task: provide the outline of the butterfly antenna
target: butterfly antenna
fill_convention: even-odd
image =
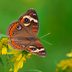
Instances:
[[[43,41],[48,44],[51,45],[53,44],[47,41],[42,39],[42,41]]]
[[[52,33],[48,33],[44,35],[39,38],[43,38],[51,34]]]
[[[39,38],[43,38],[51,34],[52,33],[48,33],[44,35]],[[51,45],[53,44],[47,41],[42,39],[42,41],[43,41],[48,44]]]

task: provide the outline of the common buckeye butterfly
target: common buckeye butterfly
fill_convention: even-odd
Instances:
[[[14,22],[9,26],[8,31],[7,33],[10,40],[10,44],[16,49],[23,50],[25,50],[34,54],[36,54],[40,56],[45,56],[46,52],[45,54],[45,50],[38,37],[37,38],[38,29],[39,31],[38,17],[36,11],[33,9],[29,9],[26,13],[19,18],[18,21]]]

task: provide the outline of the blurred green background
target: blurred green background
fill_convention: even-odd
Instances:
[[[25,72],[23,71],[28,72],[55,72],[56,68],[56,64],[61,60],[66,58],[66,53],[68,53],[72,48],[72,0],[0,0],[0,31],[2,34],[6,34],[7,29],[10,24],[14,21],[18,19],[20,16],[21,15],[26,12],[29,8],[33,8],[37,11],[39,19],[39,23],[40,27],[38,37],[40,37],[48,33],[52,33],[51,34],[41,39],[42,42],[46,50],[47,54],[48,55],[44,58],[39,57],[37,56],[33,56],[29,59],[28,59],[23,68],[18,72]],[[7,72],[7,66],[5,66],[4,71],[3,70],[2,66],[0,66],[0,70],[2,70],[2,72],[6,72]],[[49,44],[50,43],[52,44]]]

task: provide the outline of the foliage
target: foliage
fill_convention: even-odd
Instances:
[[[0,56],[6,56],[6,57],[8,60],[7,61],[10,66],[9,71],[12,72],[10,71],[14,72],[18,72],[18,70],[22,68],[24,63],[25,63],[27,58],[30,58],[31,54],[25,51],[21,50],[17,50],[13,48],[8,44],[9,40],[7,37],[2,37],[0,40]],[[2,64],[1,58],[0,61]]]

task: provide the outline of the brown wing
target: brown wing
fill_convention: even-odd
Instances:
[[[24,26],[28,32],[29,33],[31,34],[29,35],[36,36],[37,35],[39,26],[38,23],[38,17],[36,11],[32,9],[29,9],[26,13],[19,18],[19,23],[23,24]]]
[[[42,57],[44,57],[46,54],[45,50],[39,39],[35,39],[35,41],[31,42],[27,48],[27,52],[28,51],[34,54],[38,55]]]
[[[14,37],[14,35],[16,32],[16,28],[18,24],[18,22],[15,22],[11,24],[10,25],[7,31],[8,38],[9,37],[10,38]]]
[[[31,9],[27,11],[24,15],[20,17],[18,21],[11,24],[8,30],[8,35],[11,41],[11,45],[15,48],[18,49],[22,49],[23,50],[29,46],[31,44],[32,40],[31,39],[36,37],[36,36],[38,32],[38,26],[39,28],[38,22],[38,18],[36,13],[35,10]],[[29,37],[30,39],[31,40],[28,39]]]
[[[21,49],[24,50],[25,49],[25,45],[26,46],[31,42],[25,38],[29,35],[24,28],[23,25],[22,26],[19,22],[15,22],[11,24],[8,29],[7,34],[10,40],[10,43],[13,47],[17,49]]]

